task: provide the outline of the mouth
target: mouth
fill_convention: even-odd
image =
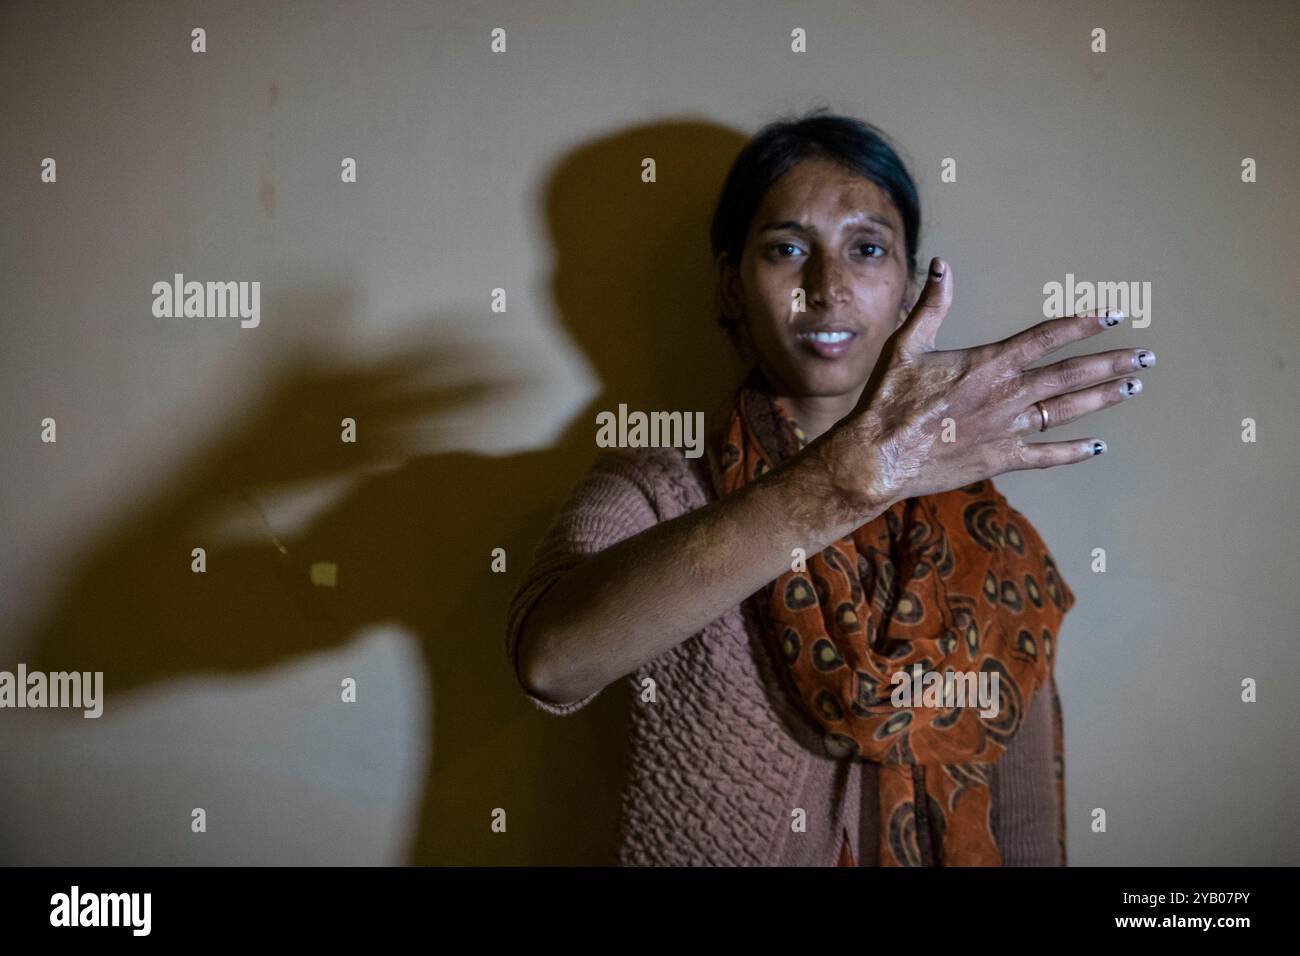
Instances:
[[[835,358],[847,352],[852,346],[858,336],[857,332],[844,327],[829,326],[796,333],[796,338],[805,351],[822,358]]]

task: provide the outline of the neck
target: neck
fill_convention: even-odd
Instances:
[[[792,396],[776,395],[775,400],[793,417],[805,434],[806,440],[810,443],[828,430],[851,411],[857,403],[858,394],[851,394],[836,396]]]

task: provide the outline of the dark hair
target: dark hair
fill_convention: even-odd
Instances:
[[[724,252],[738,266],[751,222],[767,190],[784,174],[804,160],[815,157],[831,159],[864,176],[884,190],[900,214],[904,227],[909,275],[915,273],[921,214],[918,192],[912,176],[885,134],[873,125],[856,118],[828,113],[824,106],[796,118],[776,121],[764,127],[745,144],[729,171],[712,218],[710,234],[714,261]],[[717,319],[734,337],[734,324],[719,312]]]

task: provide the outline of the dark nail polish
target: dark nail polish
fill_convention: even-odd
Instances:
[[[1093,443],[1092,448],[1094,456],[1101,454],[1106,450],[1106,446],[1104,442],[1098,441]]]
[[[1138,354],[1139,363],[1141,367],[1149,367],[1155,364],[1155,358],[1154,354],[1148,351],[1143,351]]]

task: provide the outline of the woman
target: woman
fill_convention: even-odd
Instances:
[[[619,862],[624,865],[1065,865],[1062,732],[1053,671],[1055,635],[1074,598],[1032,525],[992,487],[994,474],[1080,462],[1106,450],[1100,439],[1032,443],[1033,435],[1123,400],[1140,386],[1131,374],[1154,358],[1141,349],[1115,349],[1025,370],[1048,353],[1119,323],[1110,313],[1046,320],[1002,342],[939,352],[933,342],[953,296],[952,270],[935,258],[916,294],[920,210],[914,181],[880,132],[860,121],[819,112],[767,127],[745,146],[729,173],[713,221],[721,320],[753,367],[743,384],[709,420],[708,454],[692,460],[672,447],[603,451],[556,518],[508,612],[506,648],[529,700],[552,714],[573,714],[619,677],[632,681],[630,767],[623,794]],[[987,692],[978,702],[953,696],[958,685]],[[910,674],[916,701],[898,695]]]

